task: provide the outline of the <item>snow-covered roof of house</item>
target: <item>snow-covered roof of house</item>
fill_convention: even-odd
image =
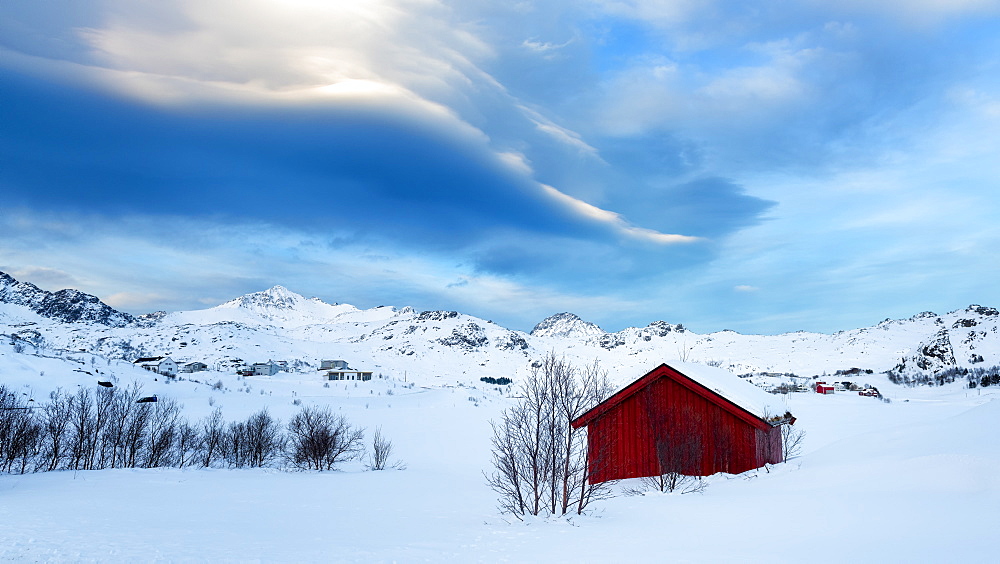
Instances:
[[[146,357],[140,358],[134,361],[133,364],[142,363],[157,362],[161,361],[166,357],[160,356],[154,357]]]
[[[668,366],[718,394],[733,403],[762,419],[782,415],[788,410],[777,396],[768,392],[724,369],[696,363],[670,362]]]
[[[728,371],[720,368],[694,363],[673,362],[668,365],[662,364],[616,392],[608,398],[573,421],[573,427],[579,427],[588,424],[636,393],[660,378],[669,377],[693,389],[710,400],[743,417],[747,422],[756,425],[775,424],[783,422],[787,409],[779,399]],[[675,374],[679,374],[683,379],[678,380]]]

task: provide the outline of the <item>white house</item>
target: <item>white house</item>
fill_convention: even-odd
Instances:
[[[372,378],[373,372],[369,371],[351,370],[328,370],[325,377],[329,380],[343,380],[366,381],[370,381]]]
[[[253,376],[272,376],[278,373],[281,368],[279,364],[271,361],[264,363],[254,363],[250,369]]]
[[[177,363],[168,357],[159,356],[155,357],[145,357],[135,360],[133,364],[142,368],[153,372],[159,374],[170,376],[175,376],[178,371]]]

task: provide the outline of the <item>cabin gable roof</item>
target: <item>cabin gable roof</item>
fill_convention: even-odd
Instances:
[[[751,405],[745,396],[746,389],[726,393],[727,390],[719,388],[718,379],[714,381],[716,389],[712,389],[703,383],[706,377],[715,376],[707,372],[696,374],[699,370],[691,365],[682,367],[693,375],[689,376],[679,370],[664,363],[638,379],[571,422],[574,428],[585,426],[598,419],[632,396],[636,394],[661,378],[669,378],[755,428],[763,430],[775,426],[763,418],[762,408]],[[736,380],[740,386],[752,386],[752,384]],[[772,415],[782,415],[783,410]],[[760,390],[755,390],[761,394],[767,393]]]

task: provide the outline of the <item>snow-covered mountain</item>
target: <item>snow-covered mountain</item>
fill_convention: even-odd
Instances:
[[[550,316],[537,324],[529,334],[536,337],[584,338],[606,334],[598,325],[583,320],[573,313],[564,312]]]
[[[202,325],[223,322],[238,322],[250,325],[269,326],[292,329],[302,326],[337,322],[338,318],[346,319],[350,314],[357,314],[361,311],[348,304],[328,304],[316,298],[306,298],[279,285],[266,290],[245,295],[215,307],[203,310],[172,313],[162,316],[161,321],[170,324],[197,324]],[[394,312],[394,308],[375,308],[370,317],[374,319],[389,317]]]
[[[219,368],[271,359],[287,361],[293,369],[315,369],[322,359],[342,358],[353,366],[391,375],[409,374],[411,379],[473,381],[485,376],[519,376],[551,350],[581,364],[597,359],[619,382],[626,382],[667,360],[710,362],[739,374],[786,373],[809,376],[849,371],[887,373],[897,381],[919,381],[951,369],[1000,366],[1000,314],[996,309],[975,305],[943,315],[925,312],[903,320],[886,320],[876,326],[829,334],[799,332],[772,336],[745,335],[730,331],[695,334],[680,325],[657,320],[647,326],[609,333],[569,312],[555,315],[540,322],[530,333],[510,330],[488,321],[453,311],[421,311],[383,306],[364,310],[345,304],[328,304],[316,298],[306,298],[281,286],[245,295],[210,309],[144,315],[137,319],[101,303],[97,298],[72,290],[49,293],[0,273],[0,332],[35,347],[86,352],[114,359],[132,360],[141,356],[168,355],[180,363],[197,360]]]
[[[92,295],[71,289],[65,289],[54,293],[42,290],[30,283],[19,282],[7,274],[0,271],[0,304],[9,304],[23,307],[40,316],[68,323],[81,321],[94,323],[112,327],[124,327],[135,320],[131,315],[115,310]]]

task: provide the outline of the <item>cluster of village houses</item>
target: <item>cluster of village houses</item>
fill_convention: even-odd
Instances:
[[[158,374],[173,377],[180,373],[191,373],[204,371],[209,368],[207,364],[197,361],[179,364],[167,356],[142,357],[134,361],[134,365]],[[321,360],[318,371],[323,372],[323,379],[334,381],[370,381],[373,375],[372,371],[351,369],[346,360]],[[256,376],[271,376],[289,369],[287,361],[269,361],[249,364],[239,363],[235,365],[235,373],[245,377]],[[867,384],[862,387],[848,381],[829,384],[823,381],[811,382],[812,391],[822,394],[831,394],[837,391],[856,391],[861,395],[879,397],[878,389]]]
[[[798,376],[792,373],[774,372],[761,372],[741,375],[740,378],[746,378],[760,376],[780,381],[777,385],[770,382],[762,382],[758,380],[753,383],[768,392],[775,394],[780,394],[810,392],[827,395],[837,392],[857,392],[860,396],[882,397],[877,388],[866,383],[861,385],[851,381],[837,381],[828,383],[824,380],[817,380],[821,376]],[[856,368],[838,371],[833,377],[852,375],[873,374],[872,370]]]
[[[863,387],[849,381],[828,383],[821,381],[816,381],[813,386],[813,390],[817,393],[826,395],[836,393],[834,392],[856,391],[860,395],[864,396],[879,397],[880,393],[876,387],[865,384]]]
[[[157,374],[173,377],[180,373],[192,373],[208,370],[209,366],[202,362],[194,361],[183,364],[179,364],[168,356],[156,356],[139,358],[133,362],[134,365]],[[349,367],[347,362],[343,360],[322,360],[318,370],[323,373],[323,378],[329,380],[341,380],[368,381],[372,379],[373,371],[356,370]],[[236,374],[243,376],[272,376],[282,371],[288,371],[288,361],[269,361],[249,364],[238,364],[235,368]]]

